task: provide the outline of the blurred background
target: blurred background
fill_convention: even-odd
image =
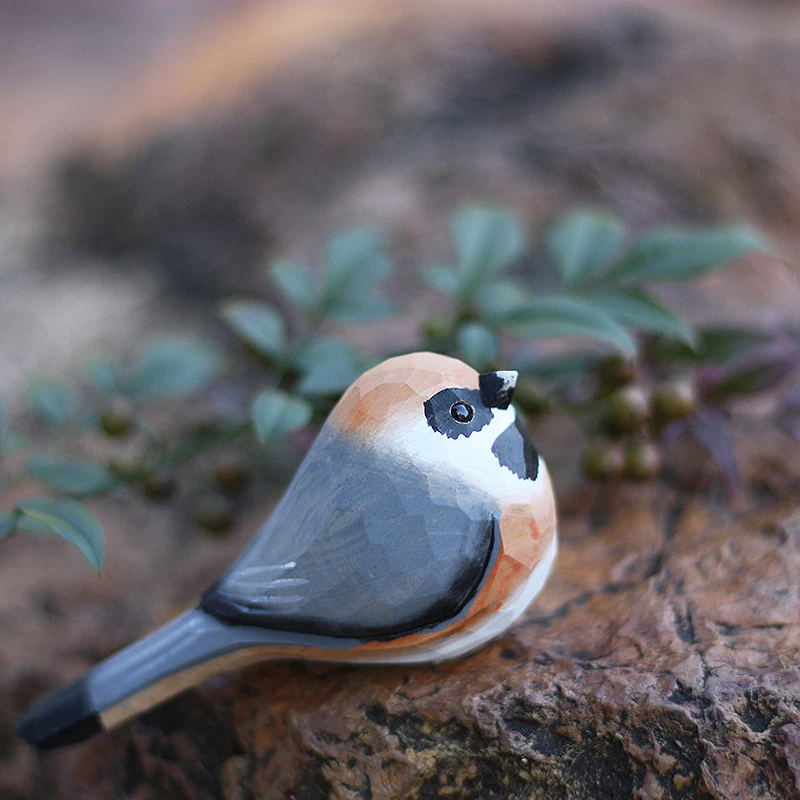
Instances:
[[[575,203],[616,212],[636,233],[652,225],[745,222],[769,235],[775,255],[747,259],[690,287],[665,289],[663,295],[693,322],[732,322],[775,329],[800,322],[797,246],[800,241],[800,8],[793,0],[559,0],[280,0],[258,2],[195,0],[49,0],[34,4],[0,0],[0,390],[14,405],[34,377],[63,375],[91,355],[131,352],[152,333],[212,331],[219,301],[233,294],[271,295],[261,272],[266,259],[278,255],[318,264],[323,239],[334,230],[356,224],[382,226],[397,264],[390,288],[405,314],[364,334],[364,348],[376,353],[418,347],[419,323],[439,301],[415,276],[420,266],[451,261],[447,219],[459,205],[483,201],[515,210],[534,236]],[[7,721],[35,695],[75,674],[193,596],[199,577],[208,582],[254,529],[255,511],[244,533],[210,554],[187,553],[171,592],[126,605],[117,598],[134,596],[156,561],[175,563],[175,551],[159,538],[170,523],[125,505],[127,530],[142,533],[144,545],[116,542],[118,556],[99,583],[86,583],[85,563],[63,563],[63,551],[7,550],[17,584],[5,584],[0,623],[13,627],[0,658],[5,723],[0,730],[0,788],[5,798],[58,796],[67,761],[49,760],[45,770],[17,746]],[[17,622],[35,606],[48,621]],[[104,520],[114,537],[113,506]],[[26,563],[39,570],[23,578]]]
[[[156,319],[161,327],[179,326],[207,301],[238,292],[265,291],[259,272],[266,256],[277,254],[314,261],[325,234],[347,224],[383,224],[404,273],[449,258],[446,218],[458,204],[477,201],[512,207],[535,233],[572,203],[595,204],[617,212],[636,230],[653,223],[749,221],[771,235],[786,256],[795,248],[800,200],[799,124],[800,10],[793,2],[655,2],[628,0],[382,2],[377,0],[212,3],[207,0],[125,3],[75,0],[40,4],[0,3],[0,371],[4,391],[14,393],[34,374],[62,369],[87,348],[125,348]],[[769,264],[746,286],[747,303],[737,305],[734,289],[713,284],[714,309],[701,296],[685,313],[742,313],[762,322],[784,312],[800,314],[800,297],[783,264]],[[406,279],[399,282],[411,309],[427,301]],[[411,328],[391,332],[401,346],[414,346]]]

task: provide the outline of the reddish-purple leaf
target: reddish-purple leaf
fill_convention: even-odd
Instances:
[[[785,430],[800,444],[800,409],[798,412],[785,414],[778,418],[778,424]]]
[[[661,440],[665,443],[671,443],[677,441],[688,432],[688,422],[681,420],[668,425],[660,432]]]
[[[788,410],[800,412],[800,383],[787,391],[782,398],[782,406]]]
[[[788,376],[800,366],[800,352],[796,345],[787,343],[775,343],[765,347],[754,349],[729,363],[720,378],[707,388],[707,395],[710,399],[719,401],[730,397],[755,394],[776,388]]]
[[[688,423],[688,429],[691,436],[710,454],[722,473],[725,480],[728,491],[732,492],[740,485],[737,461],[733,447],[733,439],[730,420],[725,414],[716,409],[705,407],[698,411]]]

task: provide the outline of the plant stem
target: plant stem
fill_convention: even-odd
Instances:
[[[173,466],[187,461],[221,445],[229,442],[239,437],[250,429],[252,423],[248,421],[233,425],[226,429],[180,445],[171,452],[164,455],[160,462],[160,467]]]

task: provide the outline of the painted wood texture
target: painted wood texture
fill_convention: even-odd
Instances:
[[[517,373],[499,372],[482,375],[455,359],[430,352],[392,358],[362,375],[337,404],[275,511],[232,567],[202,596],[201,605],[105,661],[74,685],[23,717],[19,731],[33,742],[48,747],[73,740],[84,730],[114,727],[214,674],[261,660],[287,658],[361,662],[403,663],[453,658],[478,647],[510,626],[543,587],[556,554],[556,508],[549,474],[510,403]]]

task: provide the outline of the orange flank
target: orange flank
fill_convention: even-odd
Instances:
[[[351,653],[367,656],[371,653],[417,651],[420,647],[468,630],[476,626],[495,613],[525,582],[552,544],[555,533],[553,506],[546,510],[548,524],[540,526],[534,518],[533,506],[519,504],[503,512],[501,524],[501,546],[496,562],[468,612],[463,619],[441,631],[418,633],[389,641],[369,643],[353,649]],[[330,659],[329,654],[322,657]]]

